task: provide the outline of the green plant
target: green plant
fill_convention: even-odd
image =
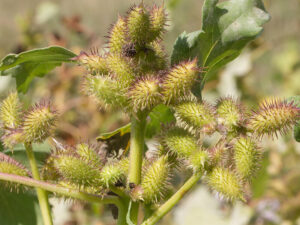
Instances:
[[[119,17],[109,33],[108,48],[100,52],[75,54],[63,48],[54,46],[6,56],[0,64],[1,75],[11,75],[15,77],[18,91],[25,93],[34,77],[42,76],[63,62],[76,62],[86,67],[88,74],[83,76],[82,88],[83,93],[91,97],[102,107],[109,107],[124,111],[131,118],[131,123],[112,133],[101,135],[98,140],[106,139],[117,134],[121,136],[130,133],[130,151],[115,149],[116,153],[101,157],[98,146],[81,143],[75,146],[57,146],[43,165],[42,174],[38,169],[32,145],[52,137],[56,122],[59,116],[51,104],[45,101],[36,105],[23,116],[18,94],[13,92],[1,103],[0,118],[2,122],[2,140],[4,148],[13,150],[16,144],[24,144],[31,168],[31,173],[17,161],[6,155],[0,155],[0,178],[6,186],[19,188],[20,184],[36,188],[45,225],[53,224],[48,199],[48,192],[52,192],[63,197],[118,206],[118,224],[138,224],[149,225],[154,224],[173,208],[192,187],[202,178],[208,186],[222,197],[232,201],[241,200],[246,202],[245,185],[252,180],[260,164],[262,150],[259,146],[259,142],[264,135],[275,136],[286,132],[299,121],[299,99],[290,100],[270,99],[264,100],[255,111],[250,112],[237,100],[231,97],[221,98],[214,106],[202,99],[201,92],[206,82],[212,78],[218,69],[238,56],[247,43],[256,38],[262,32],[262,25],[270,19],[260,0],[231,0],[220,3],[216,0],[205,0],[203,8],[202,29],[191,33],[182,33],[175,42],[170,64],[161,43],[168,18],[162,5],[149,8],[142,4],[132,7],[126,18]],[[184,171],[182,164],[186,165],[191,174],[190,178],[174,193],[171,180],[174,174]],[[158,144],[154,154],[146,154],[145,138],[152,138],[157,136]],[[211,146],[205,146],[202,139],[215,133],[221,134],[219,140]],[[143,220],[139,222],[140,204],[144,208]]]

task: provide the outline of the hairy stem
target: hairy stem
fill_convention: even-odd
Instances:
[[[71,189],[58,186],[53,184],[47,183],[43,181],[37,180],[31,178],[25,177],[9,174],[4,173],[0,173],[0,180],[22,184],[28,186],[42,189],[56,194],[81,200],[86,201],[98,203],[109,204],[114,204],[119,207],[121,204],[119,198],[116,196],[107,196],[103,197],[98,195],[89,194]]]
[[[129,176],[129,180],[130,184],[139,185],[141,181],[141,176],[142,164],[144,149],[144,140],[146,121],[146,116],[145,114],[141,114],[136,118],[132,116],[131,119],[131,129],[130,150],[130,155]],[[133,223],[137,224],[138,216],[139,206],[138,202],[134,202],[133,204],[132,202],[131,215],[131,219]]]
[[[51,213],[51,211],[48,199],[48,195],[46,191],[40,188],[36,188],[37,194],[38,199],[41,210],[42,215],[43,219],[45,225],[53,225]],[[32,145],[30,144],[25,144],[26,151],[28,159],[29,160],[32,172],[33,178],[37,180],[40,180],[40,176],[37,165],[35,157],[32,149]]]
[[[141,224],[143,225],[153,225],[157,222],[173,208],[183,197],[198,181],[201,177],[201,174],[199,173],[195,173],[197,174],[193,174],[179,190],[169,199],[154,212],[146,221]]]

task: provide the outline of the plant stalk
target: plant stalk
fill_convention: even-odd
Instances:
[[[140,184],[141,180],[141,175],[142,165],[144,150],[144,141],[146,122],[146,114],[140,114],[137,118],[133,116],[131,118],[131,128],[130,149],[130,153],[129,178],[129,183],[130,185],[134,184],[135,186]],[[139,207],[139,203],[138,202],[134,202],[132,203],[131,212],[131,221],[135,224],[137,224],[138,218]]]
[[[193,174],[177,192],[169,199],[154,212],[147,220],[142,223],[142,225],[153,225],[156,223],[174,207],[183,197],[194,185],[198,182],[202,175],[199,173],[195,173],[197,174]]]
[[[48,193],[44,190],[40,188],[36,188],[37,195],[44,223],[44,225],[53,225],[51,213],[51,211],[48,199]],[[39,180],[40,180],[40,176],[37,165],[35,157],[32,149],[32,145],[30,144],[25,144],[26,151],[28,159],[30,163],[32,174],[34,179]]]
[[[37,180],[30,178],[11,174],[1,173],[0,174],[0,180],[16,183],[24,185],[41,189],[60,195],[81,200],[86,201],[97,203],[108,204],[114,204],[119,207],[121,204],[118,196],[107,196],[103,197],[98,195],[90,194],[74,190],[67,188],[61,187],[53,184],[47,183],[43,181]]]

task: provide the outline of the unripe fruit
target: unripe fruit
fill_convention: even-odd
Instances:
[[[160,103],[161,101],[161,97],[159,83],[159,79],[154,77],[148,76],[149,77],[145,77],[141,78],[135,82],[134,83],[130,88],[128,94],[130,100],[132,105],[135,112],[141,111],[146,109],[149,110]]]
[[[114,25],[111,30],[109,37],[109,44],[110,52],[113,53],[118,53],[118,54],[122,53],[123,46],[126,44],[126,29],[127,29],[126,25],[126,21],[121,17],[119,17],[117,22]]]
[[[107,58],[108,66],[112,74],[117,81],[117,85],[124,88],[128,88],[130,84],[133,80],[135,76],[135,73],[133,69],[134,67],[135,66],[131,65],[130,61],[118,54],[110,54]]]
[[[251,179],[255,174],[258,169],[260,164],[261,154],[254,140],[248,137],[241,137],[235,142],[234,147],[234,157],[236,169],[237,173],[244,179]]]
[[[116,81],[114,80],[109,76],[86,76],[84,79],[83,88],[83,92],[87,95],[93,97],[96,101],[101,107],[106,107],[110,106],[113,108],[117,108],[126,106],[127,99],[125,98],[123,90],[119,88]]]
[[[142,197],[145,203],[153,203],[157,202],[163,198],[168,190],[171,170],[170,165],[168,161],[167,156],[162,156],[152,163],[147,169],[142,179],[141,185],[142,189]]]
[[[84,65],[89,72],[94,75],[99,74],[101,75],[105,75],[109,73],[109,71],[105,57],[101,56],[96,52],[91,52],[93,53],[89,54],[85,52],[81,52],[75,59],[81,64]]]
[[[149,14],[144,6],[141,3],[141,5],[133,7],[129,13],[129,14],[127,18],[127,22],[128,32],[130,37],[132,41],[133,42],[139,45],[142,45],[151,41],[150,36],[149,38],[150,32],[150,18]]]
[[[98,168],[92,163],[90,163],[84,160],[77,155],[75,154],[65,154],[61,155],[57,155],[54,161],[54,166],[64,181],[69,182],[75,185],[79,188],[89,186],[98,185],[100,182],[100,168]]]
[[[113,163],[107,163],[102,169],[100,173],[100,175],[101,183],[108,188],[109,186],[114,184],[118,181],[125,177],[125,174],[126,168],[122,168],[120,163],[116,162],[111,162]]]
[[[9,149],[13,150],[14,146],[18,144],[23,142],[24,140],[24,135],[21,129],[13,129],[15,130],[10,130],[6,131],[5,136],[4,134],[1,138],[1,142],[2,141],[4,146]]]
[[[162,38],[162,34],[165,32],[165,28],[167,20],[167,18],[164,7],[163,6],[157,7],[159,6],[154,6],[151,11],[150,13],[151,31],[151,40],[154,40],[158,38],[160,39]]]
[[[93,163],[95,165],[101,165],[101,160],[99,156],[96,152],[94,148],[85,143],[81,143],[81,144],[76,145],[76,151],[79,156],[86,161]]]
[[[12,174],[20,176],[29,176],[29,171],[21,164],[12,158],[0,152],[0,172],[3,173]]]
[[[4,127],[11,128],[16,128],[20,125],[22,120],[21,117],[21,104],[20,104],[17,92],[12,92],[14,93],[10,93],[8,97],[1,103],[0,110],[0,120],[3,123]]]
[[[230,132],[235,131],[236,127],[240,125],[244,119],[244,114],[242,108],[242,106],[237,101],[232,98],[227,97],[229,98],[224,98],[218,101],[217,106],[216,104],[216,109],[218,117],[218,123],[224,126]]]
[[[22,127],[24,136],[25,142],[29,143],[34,142],[43,142],[47,137],[51,136],[52,133],[55,127],[58,116],[56,111],[52,109],[49,103],[47,102],[41,102],[43,103],[36,104],[25,116],[24,122]]]
[[[260,105],[258,110],[253,114],[249,120],[248,125],[248,129],[253,132],[258,136],[262,136],[266,134],[273,136],[273,135],[277,136],[279,133],[283,134],[287,132],[296,122],[300,116],[300,109],[292,102],[288,102],[277,99],[271,100],[264,100]]]
[[[165,76],[163,80],[162,89],[163,89],[162,94],[163,92],[165,102],[168,103],[175,101],[182,97],[186,96],[189,94],[192,87],[196,81],[198,76],[199,76],[199,69],[197,66],[197,60],[195,59],[192,61],[183,62],[176,66],[171,69]]]
[[[240,199],[244,201],[241,182],[239,179],[234,173],[229,170],[224,168],[217,167],[212,170],[212,171],[207,177],[207,181],[209,186],[214,190],[218,192],[219,194],[227,199],[232,200]]]
[[[165,131],[162,140],[163,145],[172,153],[174,153],[180,157],[187,158],[189,158],[191,155],[199,150],[199,146],[197,144],[197,140],[190,134],[186,131],[180,128],[172,128],[172,129]]]
[[[174,114],[176,119],[177,125],[195,134],[200,132],[198,131],[201,131],[207,133],[212,133],[215,129],[215,117],[213,108],[211,106],[204,102],[200,103],[191,101],[187,101],[182,103],[178,104],[173,107],[175,114]]]
[[[195,172],[203,171],[206,167],[207,163],[208,165],[209,157],[208,152],[203,149],[201,149],[191,155],[189,158],[190,165],[191,167],[194,171]]]

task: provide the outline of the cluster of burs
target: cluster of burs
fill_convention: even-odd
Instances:
[[[131,7],[126,17],[120,17],[112,27],[109,34],[108,47],[101,52],[81,53],[76,59],[89,70],[89,74],[83,77],[83,92],[92,97],[102,106],[121,110],[138,119],[141,115],[146,115],[156,106],[160,104],[167,105],[173,112],[177,121],[163,128],[157,138],[157,149],[150,154],[146,153],[143,159],[141,184],[133,187],[127,181],[129,158],[125,155],[121,157],[105,157],[99,154],[99,147],[81,143],[74,147],[64,146],[53,151],[43,169],[43,180],[95,194],[109,194],[111,189],[116,188],[120,189],[135,201],[142,201],[148,204],[158,203],[174,191],[171,184],[173,175],[187,170],[193,173],[203,173],[203,181],[213,190],[225,198],[233,200],[239,199],[245,200],[245,186],[253,177],[259,168],[262,151],[258,144],[264,135],[275,136],[288,130],[299,118],[299,110],[294,103],[275,99],[264,100],[255,111],[248,111],[234,98],[222,98],[212,105],[194,96],[190,90],[199,83],[202,71],[197,64],[197,59],[192,59],[170,66],[161,44],[161,40],[166,27],[167,18],[164,8],[155,6],[149,9],[142,5]],[[49,104],[39,104],[31,109],[24,117],[16,94],[12,93],[1,105],[1,120],[5,133],[2,138],[6,147],[12,148],[14,144],[41,142],[51,135],[58,115]],[[23,166],[2,156],[0,166],[0,171],[18,174],[22,176],[30,176]],[[213,134],[220,137],[212,146],[203,145],[203,140]]]

